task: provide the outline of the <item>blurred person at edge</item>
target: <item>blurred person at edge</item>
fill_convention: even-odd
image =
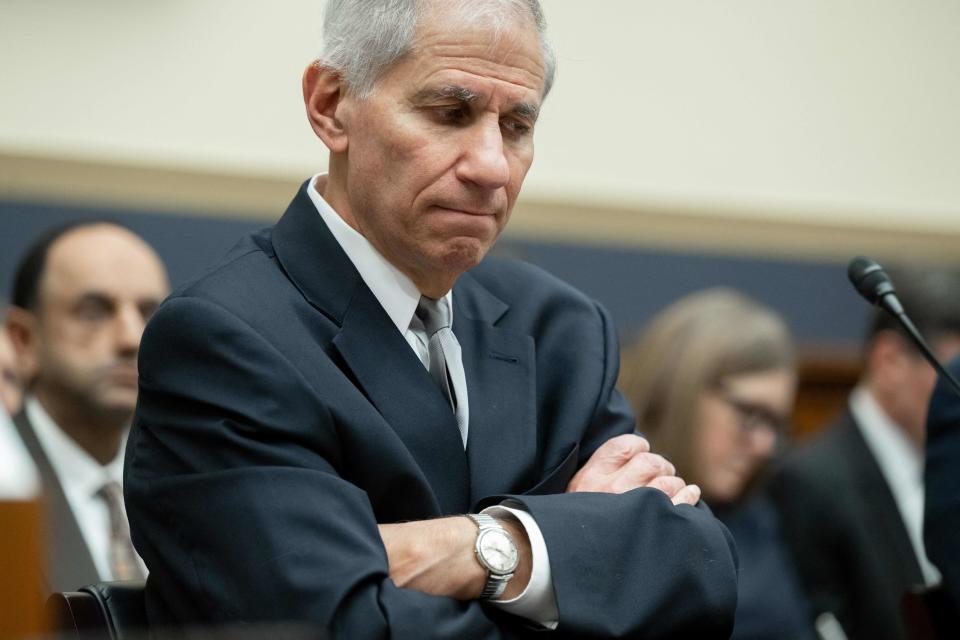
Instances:
[[[813,638],[813,631],[796,574],[783,545],[775,512],[768,496],[755,488],[758,475],[775,452],[793,406],[796,383],[795,353],[788,328],[776,313],[734,290],[716,288],[689,294],[660,312],[636,341],[626,347],[619,385],[636,412],[638,428],[656,449],[675,464],[679,476],[701,487],[703,495],[736,539],[740,561],[737,607],[733,639]]]
[[[144,324],[169,291],[166,270],[154,250],[136,234],[116,224],[98,221],[71,222],[48,230],[27,250],[16,269],[11,306],[5,322],[27,385],[23,407],[14,417],[14,423],[39,472],[49,508],[47,575],[41,588],[47,592],[72,590],[100,580],[139,579],[146,573],[130,542],[121,493],[123,446],[137,399],[137,356]]]
[[[960,464],[960,394],[941,375],[932,395],[927,418],[926,459],[924,475],[925,487],[924,524],[924,536],[925,548],[930,559],[942,573],[943,584],[953,600],[955,609],[960,612],[960,538],[957,534],[960,529]],[[954,378],[960,378],[960,357],[956,357],[946,367]]]
[[[0,323],[0,408],[4,409],[11,415],[17,413],[21,407],[23,389],[21,377],[17,363],[14,349],[4,325]],[[2,319],[4,306],[0,301],[0,319]]]
[[[905,592],[913,586],[938,584],[941,576],[926,554],[922,538],[925,421],[937,375],[892,316],[875,308],[863,348],[861,377],[849,400],[848,410],[829,428],[785,457],[769,485],[783,522],[785,539],[794,557],[815,616],[835,618],[849,639],[896,640],[908,638],[899,605]],[[945,362],[960,351],[960,274],[942,269],[888,269],[904,308],[940,360]]]
[[[22,400],[22,385],[14,351],[4,325],[0,323],[0,500],[16,500],[36,497],[38,483],[35,470],[9,416],[18,411]],[[0,320],[4,315],[6,304],[0,299]]]

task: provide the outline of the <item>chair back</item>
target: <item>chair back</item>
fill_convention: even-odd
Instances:
[[[75,592],[54,593],[47,601],[48,615],[54,626],[54,630],[62,634],[64,638],[82,638],[86,640],[132,640],[147,636],[147,625],[143,582],[107,582],[86,586]]]
[[[922,586],[913,587],[904,594],[901,603],[901,609],[907,629],[909,640],[946,640],[957,637],[957,633],[960,628],[960,614],[945,587],[941,585],[930,588]]]

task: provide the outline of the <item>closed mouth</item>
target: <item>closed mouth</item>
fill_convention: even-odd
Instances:
[[[476,216],[495,216],[498,214],[494,211],[481,211],[453,206],[437,205],[437,208],[449,212],[462,214]]]

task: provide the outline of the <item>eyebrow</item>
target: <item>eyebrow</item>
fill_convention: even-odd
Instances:
[[[468,104],[477,101],[481,96],[477,93],[464,87],[456,85],[445,85],[438,87],[432,87],[421,90],[414,97],[414,102],[427,102],[444,99],[454,99],[462,103]],[[539,107],[532,103],[521,101],[512,105],[510,112],[527,119],[535,123],[539,115]]]
[[[528,119],[532,122],[536,122],[539,115],[539,108],[537,105],[527,102],[518,102],[513,107],[512,112],[520,116]]]
[[[88,303],[101,303],[113,306],[116,304],[116,299],[111,295],[105,292],[97,290],[91,290],[82,293],[72,304],[77,305]],[[146,305],[158,305],[162,301],[162,297],[150,295],[137,297],[133,303],[139,306]]]
[[[113,298],[109,295],[107,293],[95,290],[83,292],[75,301],[75,304],[79,304],[91,302],[113,304]]]
[[[464,87],[453,85],[445,85],[440,87],[432,87],[423,89],[416,94],[415,100],[419,102],[427,102],[431,100],[452,98],[465,103],[470,103],[479,99],[479,94]]]

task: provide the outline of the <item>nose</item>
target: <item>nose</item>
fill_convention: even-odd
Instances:
[[[116,318],[115,339],[118,354],[136,355],[145,325],[143,316],[135,305],[120,307]]]
[[[492,118],[478,120],[464,140],[465,149],[456,170],[457,176],[462,181],[471,183],[485,190],[494,190],[507,186],[510,176],[509,164],[505,152],[504,143],[499,121]]]

